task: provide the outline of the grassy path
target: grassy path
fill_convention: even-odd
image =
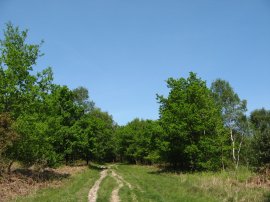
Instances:
[[[188,202],[203,202],[226,201],[248,201],[252,202],[263,201],[269,201],[270,197],[269,187],[259,187],[255,185],[247,183],[247,179],[253,174],[248,171],[240,171],[239,173],[221,172],[213,173],[209,172],[201,173],[191,173],[183,174],[165,173],[159,172],[158,168],[147,166],[125,165],[117,165],[113,164],[104,170],[92,169],[86,169],[83,173],[77,174],[67,181],[59,188],[52,188],[37,192],[37,193],[28,197],[19,199],[16,201],[65,201],[118,202],[120,201],[125,202],[175,202],[179,201]]]
[[[115,165],[110,165],[110,166],[101,172],[100,178],[96,181],[94,186],[90,189],[88,197],[88,202],[101,202],[105,201],[116,202],[120,202],[121,200],[119,194],[119,192],[125,184],[131,191],[132,189],[132,185],[123,179],[123,177],[117,173],[116,173],[115,169]],[[130,199],[127,200],[131,201],[137,201],[136,197],[137,196],[133,193]],[[102,187],[99,189],[100,185]],[[105,180],[102,179],[106,178],[105,179]]]
[[[64,182],[59,188],[50,188],[43,190],[38,191],[38,192],[27,197],[21,198],[16,199],[15,201],[24,202],[76,202],[88,201],[88,195],[89,189],[93,186],[95,182],[99,177],[99,172],[101,171],[94,169],[86,169],[81,173],[77,174]]]

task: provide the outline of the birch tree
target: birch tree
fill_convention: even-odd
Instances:
[[[239,164],[240,154],[243,138],[244,133],[245,133],[240,126],[241,124],[241,118],[243,118],[245,113],[247,110],[247,101],[245,100],[241,100],[238,95],[239,94],[235,93],[233,89],[227,81],[219,79],[218,79],[212,83],[211,88],[217,104],[220,108],[222,115],[224,124],[229,130],[229,135],[231,143],[232,149],[232,159],[236,169],[237,169]],[[239,131],[242,136],[242,137],[239,138]],[[241,131],[238,130],[241,128]]]

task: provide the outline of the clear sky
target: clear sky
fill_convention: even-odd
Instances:
[[[156,101],[156,93],[166,95],[168,91],[165,81],[168,77],[187,77],[189,71],[195,71],[203,80],[207,80],[208,85],[217,78],[228,80],[242,99],[247,99],[249,111],[263,107],[270,109],[270,0],[75,0],[0,0],[0,26],[3,31],[6,22],[10,21],[15,25],[29,29],[29,41],[37,43],[43,38],[45,42],[41,50],[46,54],[38,62],[37,71],[49,66],[53,67],[55,82],[59,84],[66,85],[72,89],[81,86],[87,87],[97,106],[113,115],[116,122],[123,125],[135,118],[158,119],[158,105]]]

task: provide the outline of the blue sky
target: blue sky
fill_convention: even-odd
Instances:
[[[37,43],[43,38],[45,42],[41,50],[46,54],[38,62],[37,71],[49,66],[53,67],[54,75],[56,83],[68,86],[72,89],[82,85],[89,89],[91,98],[95,101],[97,106],[110,113],[119,124],[124,124],[136,117],[147,119],[158,119],[158,105],[156,101],[156,93],[166,95],[168,91],[165,81],[168,77],[187,77],[189,71],[195,71],[202,79],[207,80],[208,85],[218,77],[229,81],[241,98],[248,100],[248,111],[263,107],[270,109],[270,0],[132,0],[56,0],[37,1],[33,0],[0,0],[0,26],[3,31],[5,23],[9,21],[20,27],[29,29],[29,41]]]

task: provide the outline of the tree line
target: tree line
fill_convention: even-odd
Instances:
[[[35,73],[34,69],[37,65],[37,59],[43,55],[40,50],[42,43],[36,44],[27,43],[27,30],[21,30],[10,23],[7,23],[3,38],[0,42],[0,173],[10,171],[13,162],[19,162],[26,166],[53,167],[63,164],[71,164],[79,160],[84,160],[87,164],[91,161],[108,162],[116,161],[143,164],[162,164],[185,170],[214,170],[230,168],[238,168],[240,164],[254,168],[270,165],[270,111],[265,109],[259,109],[252,112],[250,116],[246,116],[247,106],[247,101],[240,98],[227,81],[220,79],[215,80],[209,88],[205,81],[198,77],[195,73],[191,72],[188,78],[168,78],[167,83],[169,90],[169,96],[156,95],[159,105],[159,120],[144,120],[136,118],[124,126],[118,126],[110,114],[99,109],[90,98],[87,88],[81,87],[73,89],[53,83],[53,68],[47,68],[40,72]]]

